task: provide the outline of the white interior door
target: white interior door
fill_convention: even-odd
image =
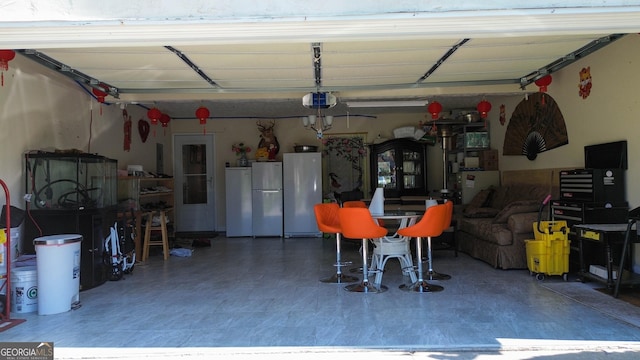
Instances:
[[[174,135],[174,170],[176,219],[175,229],[179,232],[204,232],[215,231],[216,225],[214,179],[214,134],[205,134],[203,135]]]

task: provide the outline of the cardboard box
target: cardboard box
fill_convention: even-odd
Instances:
[[[480,162],[482,163],[486,161],[498,161],[498,150],[492,149],[488,150],[485,150],[480,152],[479,156],[480,158]]]
[[[469,156],[464,158],[464,167],[467,168],[478,168],[480,167],[479,158],[477,157],[473,157]]]
[[[499,170],[499,165],[497,160],[493,161],[494,160],[485,160],[480,163],[480,167],[484,170],[488,171]]]

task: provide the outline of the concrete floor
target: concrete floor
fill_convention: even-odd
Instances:
[[[79,359],[90,358],[212,358],[218,356],[229,358],[317,358],[402,357],[479,359],[500,356],[516,359],[555,357],[576,358],[637,358],[640,354],[640,309],[594,290],[592,285],[552,276],[540,282],[526,270],[497,270],[464,254],[454,257],[451,251],[434,252],[434,270],[451,275],[452,279],[432,282],[444,286],[444,291],[435,293],[413,293],[400,290],[403,279],[397,260],[389,260],[382,281],[390,290],[377,294],[352,293],[344,290],[344,284],[329,284],[318,281],[335,273],[335,240],[319,238],[227,238],[219,236],[211,240],[211,247],[196,247],[191,257],[171,257],[166,261],[157,253],[120,281],[109,282],[80,293],[81,307],[61,314],[41,316],[36,313],[11,315],[27,321],[0,333],[0,341],[53,341],[57,358]],[[358,242],[343,245],[343,258],[359,264]]]

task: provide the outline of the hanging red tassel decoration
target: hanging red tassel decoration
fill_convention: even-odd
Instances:
[[[1,73],[0,76],[1,78],[0,83],[1,81],[1,86],[4,86],[4,71],[8,71],[8,63],[15,58],[15,51],[13,50],[0,50],[0,69]]]
[[[552,77],[548,74],[536,80],[535,83],[539,88],[539,91],[542,93],[546,93],[547,91],[548,86],[550,85],[552,81]],[[544,94],[542,94],[542,98],[541,103],[543,106],[545,103],[545,98]]]
[[[201,106],[196,110],[195,114],[197,118],[198,118],[201,125],[203,125],[203,134],[207,133],[206,132],[206,125],[207,119],[210,115],[210,112],[207,107]]]

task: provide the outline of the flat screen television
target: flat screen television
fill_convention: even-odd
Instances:
[[[585,168],[604,169],[628,169],[627,148],[627,140],[619,141],[585,146],[584,148]]]

